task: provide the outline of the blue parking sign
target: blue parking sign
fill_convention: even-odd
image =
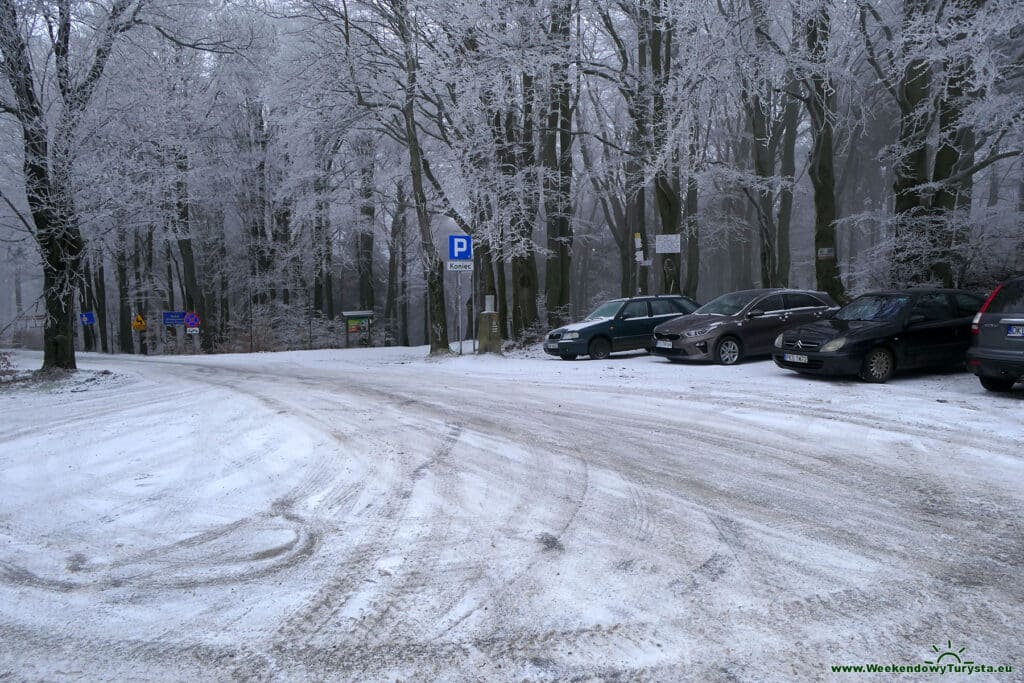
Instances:
[[[449,235],[449,260],[472,260],[472,242],[471,237],[464,235]]]

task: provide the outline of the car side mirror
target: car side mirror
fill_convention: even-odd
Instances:
[[[747,318],[755,318],[760,317],[764,315],[764,311],[759,309],[753,309],[747,313]]]

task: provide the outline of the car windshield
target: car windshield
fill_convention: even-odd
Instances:
[[[896,296],[871,295],[859,297],[839,310],[833,318],[846,321],[887,321],[896,319],[908,304],[910,300],[910,296]]]
[[[755,293],[729,293],[718,297],[693,312],[697,314],[728,315],[734,315],[740,311],[754,299],[759,295]]]
[[[622,305],[622,300],[617,301],[610,301],[603,304],[586,316],[585,320],[589,320],[613,317]]]

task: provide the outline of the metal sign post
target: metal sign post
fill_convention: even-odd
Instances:
[[[461,273],[467,271],[472,273],[474,269],[472,237],[465,235],[449,235],[448,272],[456,272],[457,322],[457,333],[459,337],[459,354],[463,355],[463,341],[462,316],[464,312],[462,308],[461,291]]]

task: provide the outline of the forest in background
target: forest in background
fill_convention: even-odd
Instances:
[[[623,0],[615,3],[580,0],[298,0],[291,2],[0,0],[0,339],[10,341],[34,321],[43,329],[44,366],[73,367],[75,339],[86,350],[158,354],[178,345],[159,321],[161,311],[194,310],[203,318],[201,344],[209,352],[338,346],[344,339],[343,310],[375,310],[378,343],[429,345],[446,351],[456,326],[493,294],[503,337],[526,340],[585,312],[599,300],[640,293],[683,293],[704,301],[722,292],[757,286],[809,286],[841,298],[872,288],[930,283],[982,289],[1024,266],[1024,4],[1017,0]],[[475,239],[475,288],[464,278],[461,302],[444,267],[448,234],[465,232]],[[680,253],[654,254],[656,235],[680,234]],[[80,311],[95,312],[96,326],[79,326]],[[139,313],[151,323],[143,334],[130,328]]]

